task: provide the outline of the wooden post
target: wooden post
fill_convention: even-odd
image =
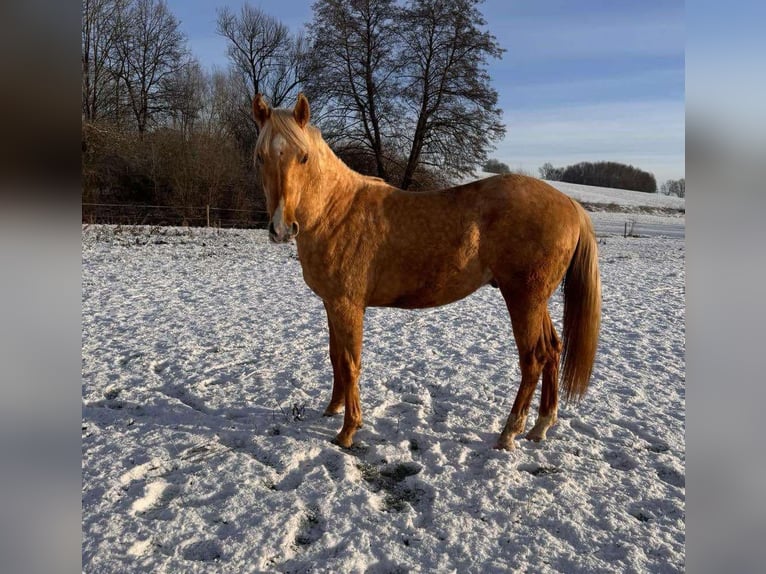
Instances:
[[[207,226],[209,229],[210,225],[210,207],[208,204],[206,207],[206,214]]]

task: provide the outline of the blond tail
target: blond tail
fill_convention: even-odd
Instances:
[[[566,401],[573,399],[577,402],[586,393],[593,368],[597,347],[601,315],[601,291],[598,261],[598,250],[594,230],[589,216],[580,205],[576,204],[580,218],[580,236],[564,280],[563,347],[561,384]]]

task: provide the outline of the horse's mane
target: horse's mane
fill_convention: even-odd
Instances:
[[[320,149],[320,153],[310,155],[312,162],[319,161],[320,170],[330,157],[334,158],[335,162],[343,166],[356,177],[370,184],[386,184],[385,180],[379,177],[362,175],[348,167],[341,159],[337,157],[324,140],[320,130],[310,123],[303,128],[295,121],[292,110],[284,109],[272,109],[268,120],[261,130],[256,145],[256,149],[263,149],[276,134],[282,135],[290,145],[298,149],[300,153],[307,153],[312,149]]]

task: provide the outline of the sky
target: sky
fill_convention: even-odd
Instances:
[[[488,68],[507,130],[490,157],[536,175],[542,163],[564,166],[582,161],[615,161],[629,164],[654,174],[658,183],[685,176],[685,2],[676,0],[643,0],[637,3],[608,0],[541,0],[533,2],[486,0],[481,6],[488,28],[505,51],[501,59],[490,61]],[[215,33],[216,8],[226,5],[237,11],[243,2],[192,0],[167,0],[168,6],[179,20],[194,55],[207,67],[227,68],[226,42]],[[256,0],[250,2],[297,32],[312,19],[311,2],[295,0]]]

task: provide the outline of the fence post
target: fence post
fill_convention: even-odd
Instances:
[[[207,226],[209,229],[210,225],[210,208],[209,204],[207,205],[206,206],[206,216]]]

